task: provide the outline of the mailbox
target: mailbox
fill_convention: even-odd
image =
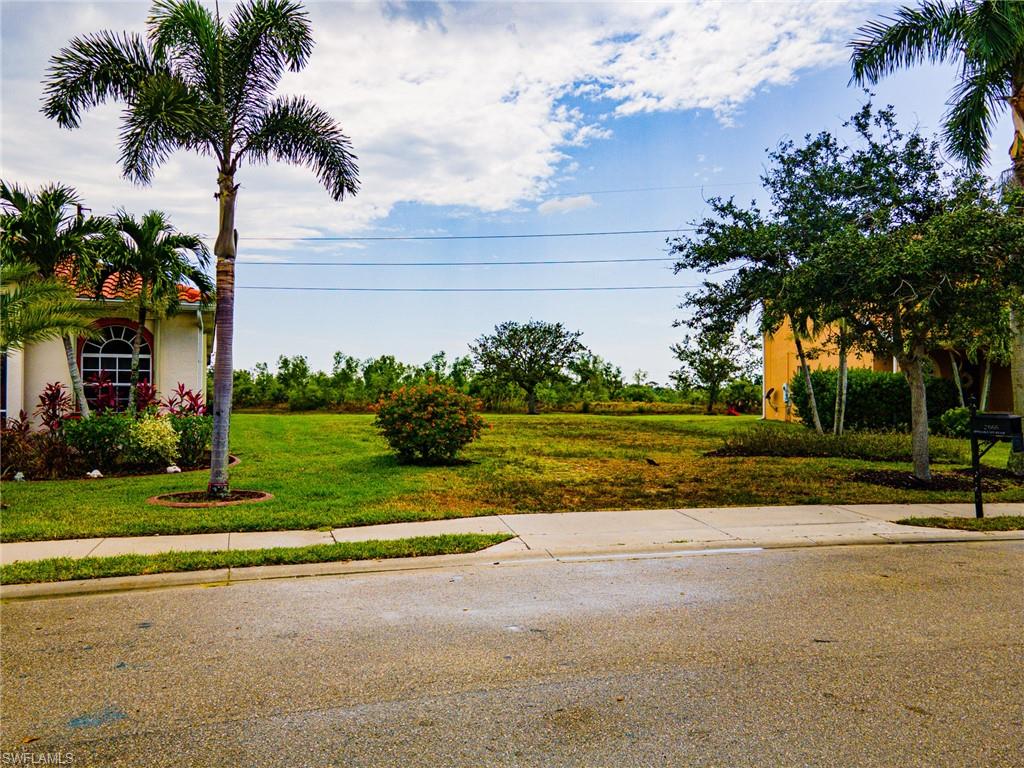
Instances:
[[[990,441],[1006,441],[1011,442],[1015,451],[1024,451],[1024,431],[1022,431],[1022,416],[1010,413],[1003,413],[988,412],[984,413],[977,413],[972,416],[970,427],[972,437],[979,440]]]

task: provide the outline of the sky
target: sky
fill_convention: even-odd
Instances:
[[[826,129],[837,131],[866,95],[850,85],[847,42],[864,21],[892,10],[891,3],[846,2],[534,3],[308,3],[316,46],[305,70],[285,75],[277,91],[308,96],[338,120],[358,156],[361,189],[357,197],[334,203],[307,168],[242,166],[236,225],[239,232],[235,333],[236,368],[302,353],[314,367],[328,369],[335,350],[361,358],[387,354],[422,364],[436,351],[463,356],[469,342],[504,320],[560,322],[577,331],[591,350],[621,367],[628,379],[639,369],[660,383],[678,366],[668,348],[686,333],[680,302],[702,276],[672,271],[665,233],[576,237],[436,240],[294,240],[299,237],[478,236],[654,230],[682,230],[706,213],[709,196],[733,196],[744,202],[759,198],[766,151],[781,141]],[[120,106],[111,103],[85,114],[79,130],[61,130],[38,110],[48,59],[75,36],[106,29],[145,32],[146,2],[0,2],[0,171],[5,179],[31,187],[56,180],[76,187],[94,212],[164,210],[180,230],[216,234],[216,169],[211,159],[177,152],[160,168],[150,186],[135,186],[120,176],[117,147]],[[955,74],[952,68],[927,66],[900,73],[875,86],[876,101],[895,104],[903,124],[937,132]],[[572,288],[666,286],[655,290],[490,292],[365,292],[266,290],[259,288]],[[1006,116],[995,128],[994,171],[1002,170],[1011,130]],[[500,265],[493,262],[661,259],[599,264]],[[338,262],[399,262],[399,266],[326,266]]]

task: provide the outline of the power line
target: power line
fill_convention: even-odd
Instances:
[[[669,229],[658,229],[541,233],[469,235],[397,236],[299,236],[295,237],[275,236],[246,236],[238,239],[250,241],[268,241],[311,242],[315,241],[336,242],[403,241],[441,241],[549,238],[590,237],[652,234],[669,234],[687,231],[695,231],[694,228],[673,228]]]
[[[422,288],[374,287],[333,287],[311,286],[277,286],[257,285],[247,286],[243,285],[236,288],[244,290],[299,291],[334,292],[383,292],[390,293],[403,292],[426,293],[468,293],[479,292],[484,293],[521,292],[584,292],[617,291],[674,290],[699,288],[703,286],[683,285],[610,286],[584,287],[509,287],[494,288],[490,287],[472,288]]]
[[[547,200],[576,196],[658,191],[693,189],[701,189],[709,187],[755,185],[760,182],[716,182],[712,183],[687,185],[676,185],[641,187],[584,191],[573,191],[545,196]]]
[[[659,257],[655,258],[580,259],[552,260],[472,261],[399,262],[389,261],[276,261],[268,261],[239,259],[235,263],[242,264],[272,266],[341,266],[364,267],[441,267],[464,266],[495,266],[518,265],[603,264],[653,262],[677,261],[677,257]]]

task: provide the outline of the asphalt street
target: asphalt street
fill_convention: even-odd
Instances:
[[[5,603],[0,614],[2,669],[0,739],[4,755],[63,756],[66,765],[85,766],[807,766],[1024,766],[1024,543],[995,542],[801,548],[662,559],[526,563],[212,585]]]

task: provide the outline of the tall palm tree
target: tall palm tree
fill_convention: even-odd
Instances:
[[[139,221],[122,209],[112,218],[116,230],[109,239],[106,251],[107,269],[113,274],[117,290],[136,305],[138,330],[133,339],[128,409],[134,412],[139,381],[139,366],[142,332],[149,315],[161,317],[174,312],[180,304],[179,286],[190,282],[198,288],[203,302],[208,302],[213,292],[213,284],[206,271],[209,265],[209,251],[199,236],[176,231],[165,214],[156,210],[149,211]],[[190,255],[196,259],[196,265],[190,259]]]
[[[959,67],[959,79],[953,89],[943,131],[948,149],[974,170],[982,168],[988,157],[990,135],[1000,112],[1009,107],[1015,132],[1009,151],[1014,182],[1024,188],[1024,3],[1017,0],[921,0],[916,7],[901,7],[894,16],[872,21],[859,28],[858,37],[850,43],[853,80],[859,83],[873,83],[899,69],[926,62],[953,62]],[[1014,312],[1011,369],[1014,410],[1024,414],[1024,323]],[[1011,452],[1010,467],[1024,474],[1024,452]]]
[[[274,160],[311,167],[334,200],[358,192],[357,169],[349,140],[332,117],[304,97],[274,97],[274,91],[285,70],[298,71],[305,65],[313,47],[310,20],[300,4],[291,0],[242,0],[226,22],[195,0],[158,0],[151,7],[146,37],[131,33],[102,32],[74,39],[52,59],[45,83],[44,113],[65,128],[78,127],[81,111],[114,99],[126,103],[121,134],[121,162],[124,175],[137,183],[150,183],[156,168],[176,149],[190,150],[216,158],[220,225],[215,243],[217,293],[214,428],[209,493],[218,497],[228,494],[228,444],[231,406],[234,281],[237,235],[234,224],[238,188],[234,175],[245,162],[261,164]]]
[[[98,243],[109,229],[110,221],[102,217],[83,216],[81,200],[72,188],[57,184],[45,186],[35,193],[0,180],[0,235],[5,257],[32,265],[37,276],[44,279],[64,279],[74,286],[83,286],[91,283],[98,268]],[[90,413],[78,364],[76,350],[71,336],[65,333],[62,337],[73,390],[83,417],[88,418]]]
[[[65,282],[51,278],[40,278],[34,265],[11,260],[5,253],[0,261],[0,354],[21,349],[30,344],[66,337],[90,336],[95,332],[91,325],[91,318],[82,311],[81,303],[72,288]]]

